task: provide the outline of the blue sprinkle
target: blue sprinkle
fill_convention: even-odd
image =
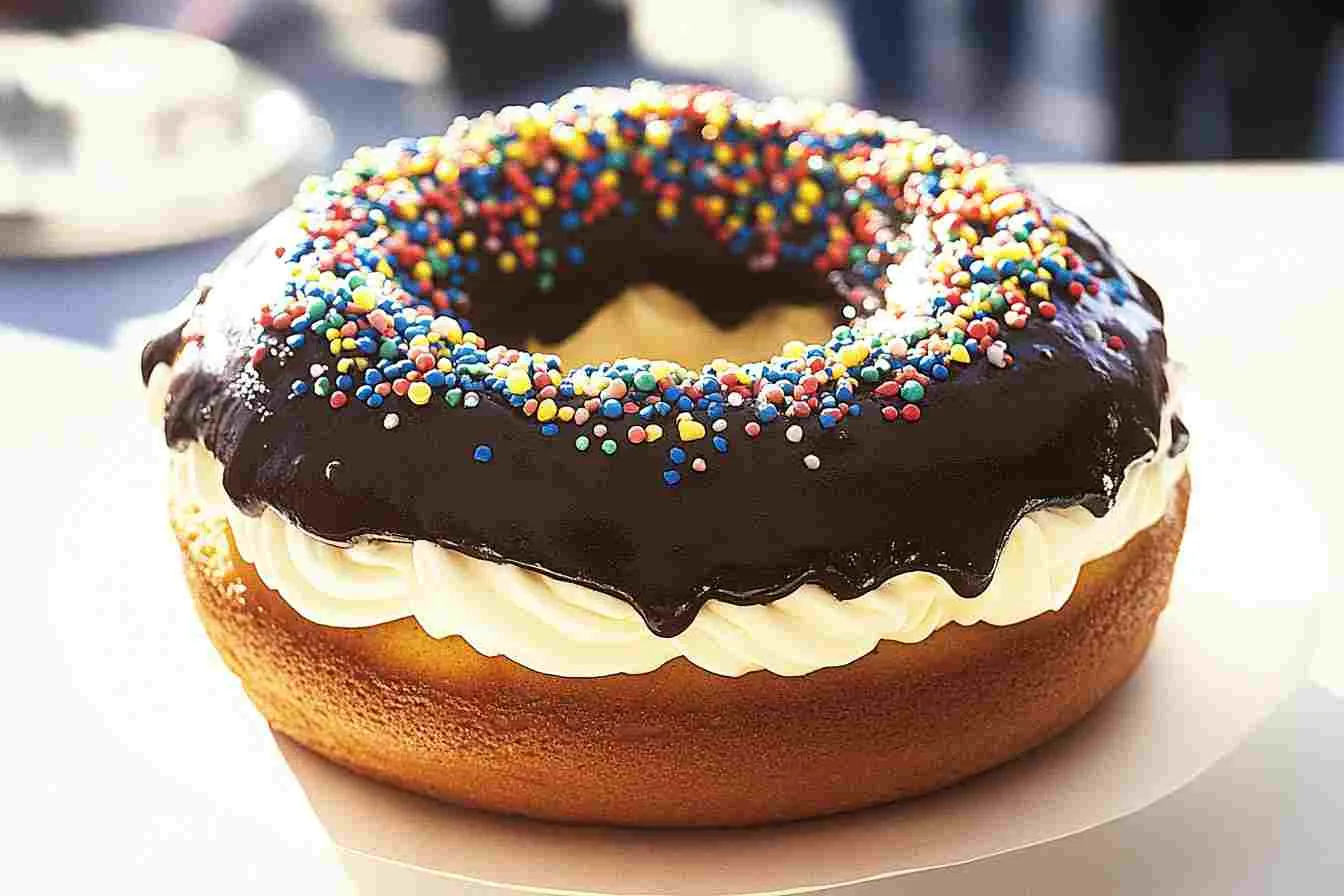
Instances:
[[[931,372],[931,377],[942,382],[948,379],[949,373],[948,368],[941,363],[933,365]]]
[[[664,471],[662,475],[664,482],[669,486],[674,486],[678,485],[681,479],[681,474],[676,470],[669,469]]]
[[[294,380],[291,385],[291,390],[294,395],[305,395],[309,388],[307,382],[300,380]]]
[[[544,423],[540,428],[541,434],[544,436],[555,436],[559,431],[559,426],[552,422]]]
[[[384,402],[384,396],[375,392],[373,394],[369,395],[365,402],[368,407],[373,408],[381,407]]]
[[[720,435],[713,436],[712,442],[715,449],[720,453],[726,453],[728,450],[728,442],[726,438]]]
[[[292,349],[296,350],[302,348],[305,342],[305,336],[301,333],[296,333],[286,338],[286,344]]]
[[[474,450],[473,455],[474,460],[481,463],[487,463],[491,461],[493,457],[493,452],[490,446],[482,444],[477,446]]]
[[[671,462],[675,464],[680,464],[684,462],[686,458],[686,452],[681,447],[674,447],[669,450],[668,455]]]
[[[623,412],[623,405],[618,399],[610,398],[602,402],[601,411],[604,416],[610,419],[616,419],[620,418]]]
[[[341,374],[336,379],[336,386],[339,391],[346,391],[352,389],[354,386],[353,378],[347,374]]]

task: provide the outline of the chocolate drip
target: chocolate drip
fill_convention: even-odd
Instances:
[[[142,375],[176,358],[164,433],[174,446],[198,439],[224,464],[224,489],[246,513],[272,507],[315,536],[340,544],[363,536],[429,540],[478,558],[516,565],[613,594],[634,606],[656,635],[684,632],[706,600],[765,604],[811,582],[849,600],[908,570],[935,572],[966,598],[985,590],[1011,529],[1024,514],[1045,506],[1082,505],[1098,516],[1110,509],[1128,464],[1156,449],[1167,390],[1161,301],[1084,222],[1069,218],[1069,244],[1088,265],[1086,282],[1056,281],[1049,313],[1017,318],[1001,332],[1014,363],[950,363],[950,377],[919,397],[920,422],[887,421],[868,381],[843,399],[864,412],[825,427],[809,420],[798,443],[784,439],[791,420],[768,421],[756,439],[739,436],[758,413],[751,403],[720,405],[730,440],[692,439],[684,448],[711,457],[709,469],[664,486],[676,412],[659,418],[669,434],[662,444],[631,445],[626,433],[641,420],[622,410],[604,423],[620,449],[613,455],[574,450],[574,426],[551,438],[517,408],[532,391],[472,388],[480,403],[470,408],[396,400],[397,425],[359,401],[342,409],[304,392],[311,368],[333,362],[325,339],[267,334],[256,318],[262,303],[283,301],[267,271],[333,240],[282,216],[243,244],[219,269],[210,301],[200,302],[188,323],[145,346]],[[531,234],[541,251],[566,255],[545,277],[517,275],[518,259],[488,264],[434,256],[455,287],[434,300],[496,346],[561,341],[628,285],[651,282],[674,288],[721,326],[732,326],[771,301],[805,302],[855,312],[879,301],[884,272],[916,244],[901,196],[936,184],[865,193],[881,220],[863,225],[888,234],[846,261],[826,257],[830,224],[790,229],[765,261],[750,256],[751,232],[730,239],[693,214],[660,215],[655,204],[623,200],[648,193],[642,175],[624,164],[608,169],[619,204],[598,215],[548,213]],[[454,235],[482,248],[501,241],[480,215],[461,213]],[[707,157],[697,129],[661,137],[689,159]],[[810,221],[812,202],[839,215],[845,188],[826,178],[826,196],[811,198],[799,214]],[[420,252],[428,229],[403,228],[380,238]],[[467,193],[484,202],[490,177],[480,170],[462,172]],[[991,237],[987,217],[967,216],[971,242]],[[888,137],[874,129],[852,138],[809,136],[809,140],[865,140],[879,148]],[[1176,420],[1172,452],[1183,450],[1189,434]],[[1059,211],[1035,195],[1046,221]],[[977,262],[966,257],[960,277],[973,276]],[[478,463],[478,446],[489,446],[492,461]],[[415,266],[414,251],[396,263]]]
[[[539,437],[534,424],[488,392],[470,412],[435,405],[399,407],[400,427],[385,431],[381,414],[357,407],[334,413],[323,401],[289,396],[288,383],[318,357],[305,351],[254,372],[244,357],[257,332],[250,318],[263,295],[207,302],[198,311],[204,348],[190,364],[178,363],[167,413],[166,436],[174,445],[199,437],[224,464],[226,492],[249,513],[268,505],[316,536],[338,543],[365,536],[429,540],[485,560],[508,562],[615,595],[636,607],[654,633],[669,637],[684,630],[707,599],[747,605],[771,602],[805,583],[817,583],[844,600],[863,594],[899,573],[920,569],[939,574],[962,596],[974,597],[988,585],[1005,540],[1020,516],[1043,506],[1081,504],[1098,516],[1108,510],[1127,464],[1156,448],[1166,384],[1160,302],[1147,284],[1128,273],[1103,242],[1083,230],[1078,247],[1110,277],[1108,293],[1078,306],[1062,305],[1054,322],[1038,319],[1009,339],[1017,363],[1004,371],[984,364],[967,367],[929,393],[919,424],[887,423],[874,408],[830,432],[809,426],[801,444],[786,443],[781,424],[715,458],[712,473],[672,491],[661,485],[664,450],[625,450],[610,459],[581,455],[563,440]],[[700,241],[707,263],[699,269],[678,252],[614,273],[593,242],[588,251],[599,256],[583,279],[562,283],[547,299],[542,338],[564,337],[581,323],[599,296],[609,298],[631,279],[666,279],[709,310],[724,299],[722,322],[747,312],[756,290],[724,289],[715,246]],[[504,292],[500,278],[475,286],[475,294],[502,299],[477,317],[506,333],[516,325],[506,309],[531,305],[535,297]],[[180,327],[145,347],[141,372],[176,355]],[[1124,337],[1128,349],[1118,353],[1084,334],[1088,320]],[[236,254],[220,273],[266,261],[265,241],[252,240],[252,251]],[[746,407],[726,410],[729,427],[738,432],[754,414]],[[826,460],[819,471],[805,470],[799,457],[814,451]],[[472,447],[493,445],[493,463],[473,463]],[[817,299],[824,285],[800,279],[809,289],[794,291]],[[614,423],[612,437],[623,443],[628,421]],[[1177,423],[1177,451],[1188,437]]]

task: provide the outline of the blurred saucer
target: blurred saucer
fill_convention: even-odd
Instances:
[[[67,257],[138,251],[214,237],[260,221],[286,202],[304,173],[316,166],[329,142],[329,129],[295,88],[216,43],[189,35],[122,26],[62,35],[28,32],[0,32],[0,256]]]

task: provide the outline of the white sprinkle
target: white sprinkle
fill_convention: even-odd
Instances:
[[[821,466],[821,462],[818,456],[814,454],[808,454],[803,459],[804,465],[810,470],[817,470]]]
[[[740,393],[734,392],[729,394],[727,401],[728,404],[733,407],[739,407],[745,402],[743,397]]]
[[[798,443],[802,441],[803,433],[801,426],[795,424],[788,427],[785,434],[787,441],[794,443]]]
[[[593,429],[594,435],[599,438],[605,437],[609,429],[603,424],[596,424]]]
[[[480,399],[478,394],[474,392],[468,392],[464,398],[464,406],[468,408],[475,408],[479,403]]]
[[[728,423],[726,419],[720,418],[713,421],[712,427],[715,432],[722,432],[727,429]]]
[[[696,457],[692,462],[692,469],[696,472],[704,472],[707,468],[707,464],[703,457]]]
[[[399,415],[395,413],[388,413],[383,420],[383,427],[387,430],[395,429],[399,424]]]
[[[1103,334],[1099,325],[1094,321],[1089,320],[1084,322],[1082,326],[1083,333],[1087,338],[1098,341],[1102,340]]]
[[[326,365],[316,363],[311,365],[309,370],[310,376],[316,378],[325,374],[328,369]]]
[[[996,341],[987,349],[986,354],[989,363],[997,368],[1002,368],[1006,367],[1006,344],[1000,341]]]

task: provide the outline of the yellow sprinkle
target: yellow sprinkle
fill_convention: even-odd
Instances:
[[[775,219],[776,213],[774,206],[764,202],[760,202],[755,209],[755,214],[758,221],[762,223],[770,223]]]
[[[431,325],[431,331],[454,344],[460,343],[464,337],[461,328],[455,319],[440,315]]]
[[[968,352],[963,344],[957,344],[953,345],[947,356],[953,361],[959,363],[966,364],[970,363],[970,357]]]
[[[517,268],[518,260],[516,254],[505,250],[498,258],[498,265],[501,271],[508,273],[512,272]]]
[[[377,303],[377,297],[374,291],[366,285],[357,287],[351,294],[351,300],[356,307],[362,311],[368,311],[373,309]]]
[[[812,212],[811,208],[801,203],[795,203],[792,207],[793,218],[800,224],[808,224],[812,219]]]
[[[693,441],[701,439],[706,435],[706,429],[704,425],[691,417],[688,412],[678,417],[677,424],[679,438],[683,441]]]
[[[645,139],[651,145],[658,148],[665,147],[670,140],[671,132],[670,126],[667,121],[655,119],[645,126]]]
[[[558,416],[562,422],[570,422],[574,417],[575,412],[574,408],[567,406],[559,407]]]
[[[526,370],[515,368],[508,373],[506,380],[506,385],[510,392],[521,395],[528,391],[531,387],[531,379]]]
[[[800,182],[797,188],[797,195],[799,200],[809,206],[814,205],[822,198],[823,191],[819,184],[810,178],[807,178]]]
[[[1050,295],[1049,286],[1044,280],[1038,280],[1031,284],[1029,290],[1032,296],[1040,300],[1048,300]]]
[[[427,404],[430,399],[432,391],[430,386],[422,381],[416,381],[409,386],[407,396],[414,404],[421,405]]]
[[[533,193],[533,198],[539,207],[544,208],[548,208],[553,204],[555,197],[553,189],[548,186],[538,186]]]
[[[646,441],[650,443],[654,442],[661,438],[664,432],[662,427],[657,424],[651,424],[645,427]]]
[[[536,418],[541,422],[547,422],[553,419],[557,416],[558,410],[556,403],[553,399],[547,398],[541,402],[537,409]]]
[[[432,279],[432,270],[431,266],[427,261],[421,260],[414,265],[412,272],[413,278],[418,281],[426,281]]]
[[[839,358],[842,364],[846,367],[853,367],[861,365],[868,357],[869,351],[867,345],[855,344],[851,344],[846,346],[839,351]]]
[[[472,252],[476,246],[477,240],[476,236],[472,231],[467,231],[458,236],[458,245],[461,250],[465,252]]]
[[[341,346],[344,351],[354,351],[357,347],[356,340],[352,337],[346,337],[341,340]]]
[[[794,340],[785,344],[782,349],[782,353],[785,358],[792,359],[797,359],[802,357],[806,351],[806,346],[802,341]]]

